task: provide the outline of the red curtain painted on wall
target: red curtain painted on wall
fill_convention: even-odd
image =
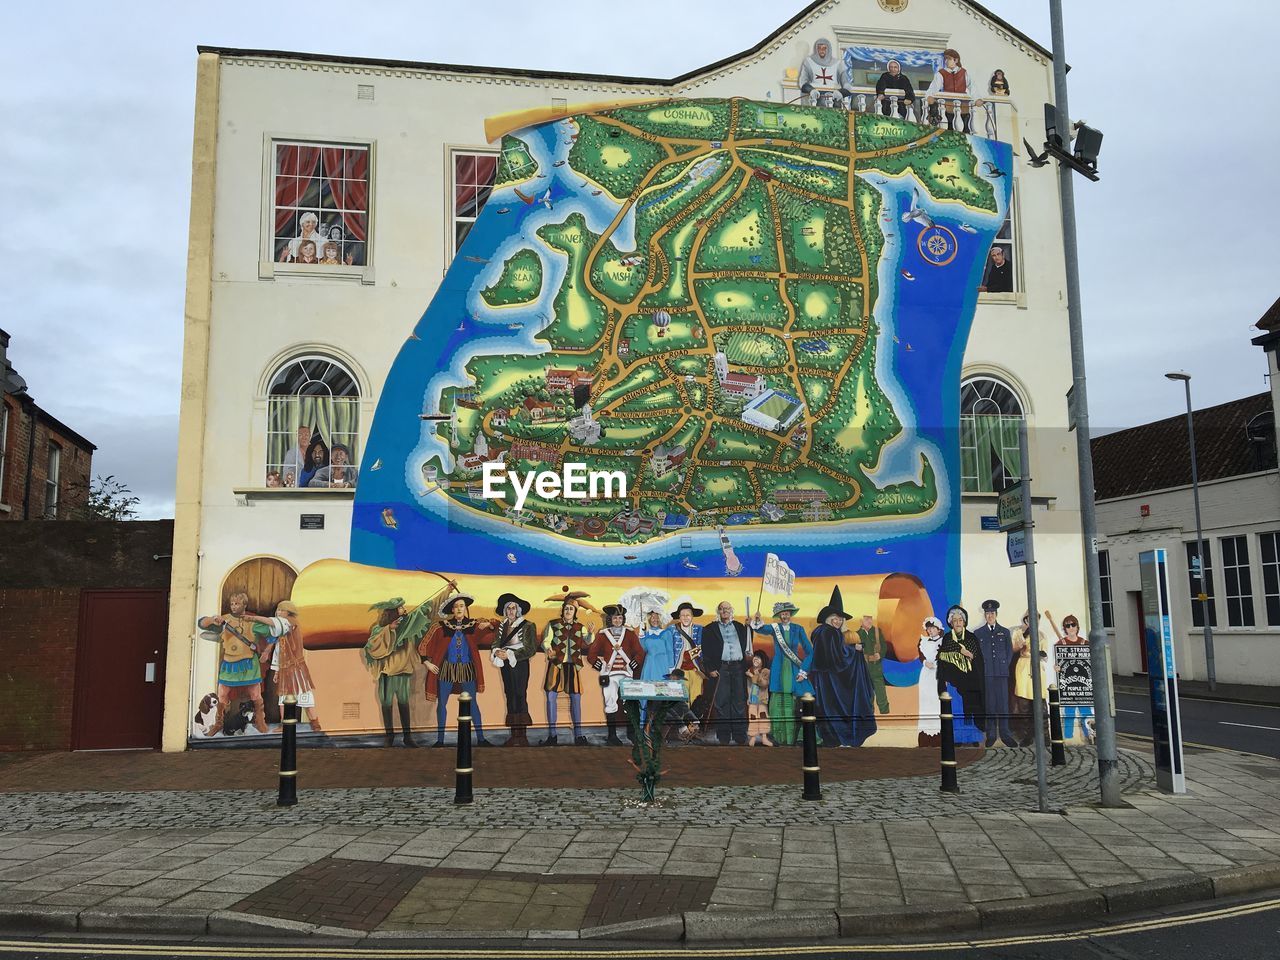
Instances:
[[[280,237],[298,203],[306,193],[311,181],[315,177],[321,154],[321,148],[312,146],[287,144],[276,144],[275,216],[275,234]]]
[[[337,205],[341,209],[346,233],[348,237],[361,242],[366,241],[366,219],[368,196],[368,151],[363,149],[345,149],[338,147],[323,147],[323,169],[332,195]]]

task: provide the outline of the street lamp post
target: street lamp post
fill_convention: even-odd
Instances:
[[[1165,373],[1167,379],[1183,382],[1185,390],[1192,486],[1196,532],[1196,548],[1197,574],[1200,584],[1199,599],[1201,603],[1208,688],[1212,691],[1216,690],[1216,675],[1212,629],[1210,619],[1205,562],[1206,544],[1202,535],[1201,515],[1198,486],[1198,473],[1192,403],[1190,388],[1191,376],[1183,371]]]

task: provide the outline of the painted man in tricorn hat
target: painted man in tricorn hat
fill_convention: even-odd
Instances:
[[[1010,677],[1014,660],[1011,632],[997,621],[1000,603],[992,598],[981,603],[985,622],[973,632],[981,648],[984,676],[986,713],[985,736],[986,747],[993,746],[997,737],[1007,746],[1016,746],[1017,742],[1011,731]]]
[[[506,746],[528,746],[527,729],[533,722],[528,710],[527,693],[530,668],[529,661],[536,651],[538,644],[536,627],[526,617],[532,607],[529,602],[509,592],[498,597],[496,612],[502,616],[490,653],[490,660],[501,676],[507,709],[506,724],[512,732]]]
[[[469,608],[475,597],[454,590],[443,600],[438,612],[439,619],[418,646],[418,652],[428,670],[425,693],[427,701],[436,703],[437,737],[434,746],[443,746],[448,700],[453,693],[469,693],[473,699],[471,711],[477,746],[491,746],[484,733],[477,695],[484,691],[484,677],[480,651],[482,645],[490,647],[498,624],[494,619],[480,620],[470,617]]]
[[[608,745],[622,745],[616,730],[620,712],[619,689],[621,679],[637,677],[645,655],[637,634],[625,625],[626,609],[620,604],[604,606],[605,625],[597,633],[586,653],[586,659],[598,672],[603,696]]]
[[[802,626],[791,619],[798,609],[789,599],[773,604],[773,623],[764,624],[758,612],[750,625],[754,631],[772,639],[773,643],[770,676],[769,717],[772,737],[777,744],[793,745],[797,742],[796,697],[814,691],[808,677],[813,658],[813,648]]]

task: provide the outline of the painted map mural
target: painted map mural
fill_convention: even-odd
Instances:
[[[920,580],[936,607],[959,595],[958,380],[984,258],[1007,207],[1011,158],[1007,144],[872,114],[734,99],[654,102],[547,120],[503,137],[494,192],[389,374],[366,449],[354,513],[351,560],[374,567],[486,575],[678,579],[762,574],[767,552],[782,555],[799,578],[902,573]],[[513,471],[558,470],[566,463],[626,474],[628,496],[579,500],[481,496],[485,463]]]

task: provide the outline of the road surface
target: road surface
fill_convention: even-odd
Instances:
[[[1180,698],[1183,743],[1209,746],[1256,754],[1280,759],[1280,707],[1243,704],[1233,702]],[[1147,695],[1116,692],[1116,728],[1118,733],[1133,735],[1149,739],[1152,734],[1149,699]]]

